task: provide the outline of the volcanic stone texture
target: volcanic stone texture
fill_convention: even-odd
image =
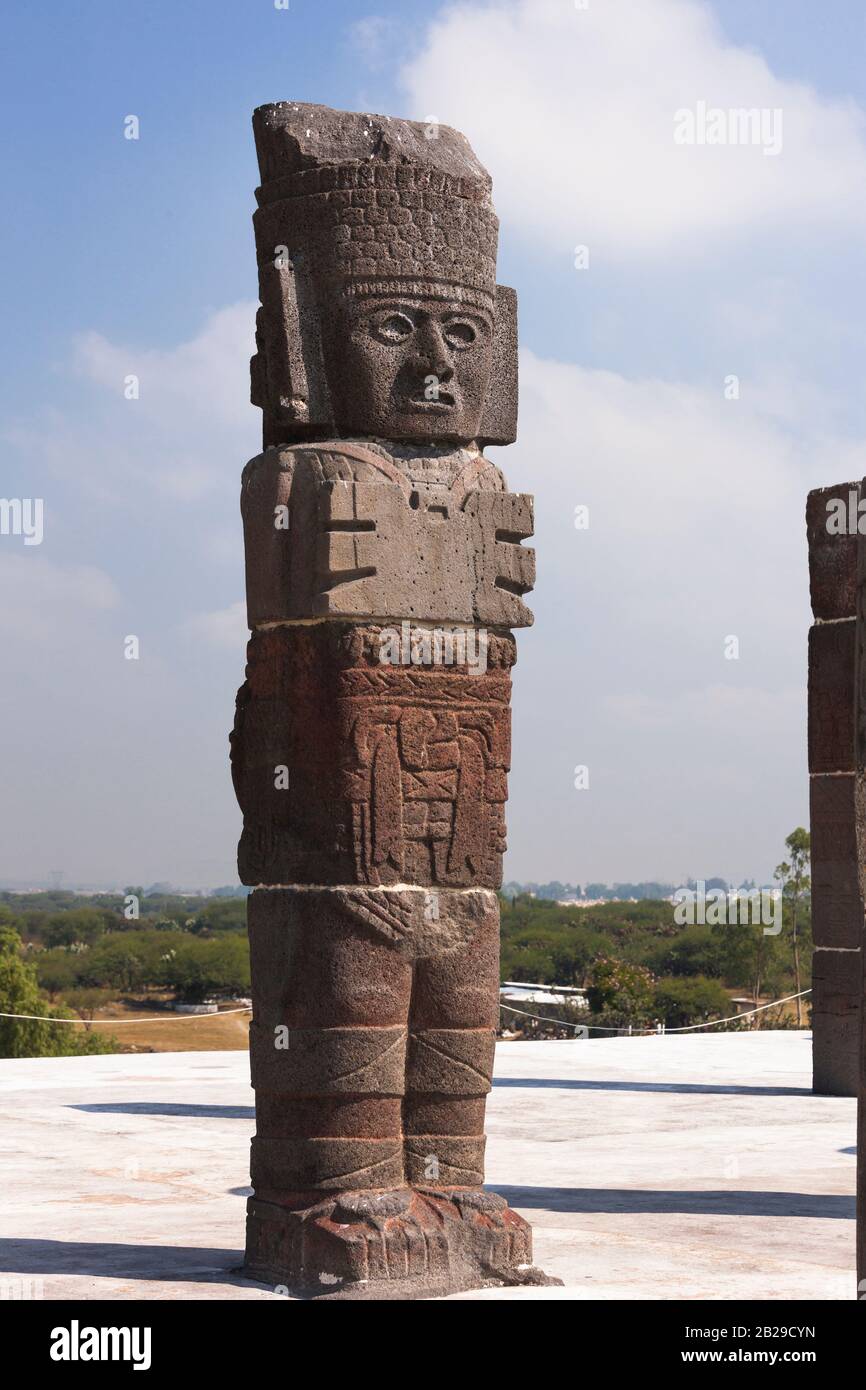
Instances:
[[[483,1191],[484,1108],[491,1081],[498,1007],[499,913],[495,892],[474,890],[354,888],[260,888],[250,896],[248,915],[255,1014],[249,1039],[258,1131],[252,1142],[251,1175],[256,1194],[248,1208],[247,1270],[255,1276],[321,1296],[339,1283],[342,1296],[412,1297],[490,1282],[545,1282],[531,1266],[531,1229],[498,1195]]]
[[[257,1096],[257,1135],[253,1142],[252,1181],[259,1199],[297,1202],[297,1194],[356,1188],[397,1188],[405,1185],[480,1186],[483,1180],[484,1100],[490,1088],[498,1007],[499,919],[497,895],[486,890],[260,888],[250,897],[248,914],[255,1014],[250,1037],[252,1080]]]
[[[300,1209],[251,1198],[248,1205],[245,1271],[250,1276],[307,1297],[380,1300],[425,1298],[485,1286],[561,1284],[531,1265],[532,1229],[498,1194],[480,1188],[450,1189],[411,1187],[385,1192],[376,1190],[319,1194],[316,1204]]]
[[[854,743],[855,755],[854,823],[858,853],[860,903],[866,903],[866,536],[860,534],[859,524],[857,538]],[[855,1023],[853,1029],[855,1036],[853,1045],[858,1055],[858,1116],[857,1253],[858,1297],[866,1297],[866,952],[861,948],[860,988],[859,999],[860,1009],[859,1026]],[[866,478],[859,488],[860,499],[866,498]]]
[[[858,541],[847,525],[840,535],[829,522],[840,500],[856,522],[857,483],[847,483],[809,493],[806,512],[812,609],[815,621],[809,633],[808,724],[810,794],[813,957],[812,1004],[813,1046],[813,1087],[819,1094],[856,1095],[859,1071],[863,910],[858,874],[858,844],[856,802],[855,699],[857,560]],[[850,509],[850,494],[854,493],[855,507]]]
[[[857,1263],[858,1297],[861,1300],[866,1290],[866,1029],[861,1022],[859,1042],[859,1075],[857,1129]],[[861,989],[861,1021],[866,1011],[866,952],[861,952],[862,962]]]
[[[344,375],[326,344],[345,331],[338,305],[349,282],[356,294],[392,289],[395,295],[454,298],[483,303],[494,321],[493,365],[483,397],[473,402],[478,421],[469,436],[482,444],[508,444],[516,437],[517,401],[516,295],[494,283],[498,222],[491,202],[491,181],[462,134],[447,127],[366,114],[337,112],[318,105],[284,102],[258,108],[253,120],[261,176],[255,224],[261,306],[257,319],[257,352],[252,362],[252,400],[263,409],[263,443],[280,445],[353,432],[409,439],[395,414],[382,429],[361,428],[362,402],[346,411]]]
[[[530,1266],[530,1227],[484,1188],[484,1103],[490,1084],[498,1010],[498,916],[510,747],[511,628],[532,622],[522,598],[534,581],[531,498],[509,493],[501,473],[482,454],[484,443],[514,440],[517,404],[516,296],[495,282],[497,224],[488,176],[458,131],[296,103],[277,103],[254,113],[261,181],[255,224],[261,302],[252,370],[252,400],[263,408],[265,452],[245,469],[242,489],[250,643],[232,738],[232,772],[245,823],[238,856],[241,880],[255,887],[248,910],[252,965],[251,1063],[257,1115],[245,1260],[249,1274],[318,1296],[417,1297],[485,1283],[549,1282]],[[433,626],[451,642],[426,657],[422,641]]]
[[[512,636],[488,634],[485,671],[462,667],[388,665],[379,660],[386,627],[324,623],[264,629],[254,633],[248,647],[247,680],[239,692],[232,742],[232,773],[245,824],[239,848],[239,874],[245,884],[395,884],[496,887],[501,883],[510,746],[510,669],[516,656]]]
[[[346,440],[284,449],[270,449],[250,462],[244,471],[241,500],[245,537],[248,626],[294,619],[394,617],[416,620],[514,627],[530,625],[533,617],[521,598],[535,584],[534,552],[520,543],[533,532],[532,497],[505,491],[501,472],[481,455],[462,450],[445,460],[432,481],[409,459],[401,468],[386,451]]]
[[[859,497],[859,485],[855,481],[814,490],[808,494],[806,513],[811,603],[815,621],[820,622],[853,617],[856,608],[857,570],[857,534],[848,527],[841,535],[828,526],[828,520],[840,503],[850,518],[852,493],[856,501]]]

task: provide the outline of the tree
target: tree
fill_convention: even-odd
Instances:
[[[73,945],[79,943],[91,945],[102,935],[106,928],[105,914],[91,908],[84,907],[54,914],[48,918],[44,928],[44,940],[47,948]]]
[[[661,975],[722,977],[725,973],[726,961],[726,928],[695,924],[683,928],[680,935],[672,939],[651,940],[643,949],[644,962]]]
[[[154,951],[148,952],[147,934],[138,930],[134,932],[122,932],[108,933],[82,958],[79,977],[83,985],[105,986],[129,992],[137,991],[145,981],[147,956]]]
[[[654,1000],[657,1013],[669,1028],[684,1027],[711,1019],[724,1017],[731,1012],[729,997],[718,980],[699,975],[690,977],[677,976],[659,980],[655,985]]]
[[[111,999],[112,991],[107,989],[93,988],[75,988],[65,994],[65,1001],[84,1023],[85,1034],[90,1032],[95,1014],[99,1008],[108,1003]]]
[[[802,827],[798,827],[785,840],[790,859],[778,865],[773,876],[781,885],[783,908],[786,902],[789,906],[791,923],[796,998],[797,1024],[798,1028],[802,1026],[801,980],[798,933],[798,921],[802,901],[810,889],[810,878],[806,871],[810,858],[810,833]]]
[[[607,938],[580,925],[569,924],[570,929],[563,939],[552,946],[550,953],[553,969],[553,982],[568,985],[578,986],[582,985],[593,960],[604,952],[609,945]]]
[[[644,966],[602,957],[593,964],[590,986],[587,991],[588,1002],[593,1013],[603,1015],[612,1026],[619,1027],[631,1024],[641,1025],[649,1022],[653,1015],[653,975]]]
[[[30,1017],[0,1017],[0,1057],[48,1057],[110,1052],[117,1050],[113,1039],[92,1035],[84,1038],[75,1027],[51,1021],[70,1017],[64,1010],[51,1007],[39,990],[35,967],[22,959],[20,935],[12,928],[0,925],[0,1013],[29,1016]]]
[[[248,945],[243,937],[226,934],[214,940],[190,939],[178,945],[163,957],[162,970],[164,982],[176,991],[178,998],[186,1002],[199,1003],[214,994],[247,994],[250,987],[250,975]]]
[[[765,934],[762,925],[750,925],[745,928],[751,942],[752,978],[751,990],[756,1009],[759,1005],[762,985],[766,984],[774,965],[778,962],[779,950],[779,938]],[[757,1029],[761,1027],[762,1014],[754,1014],[753,1019],[753,1027]]]
[[[34,953],[33,960],[39,987],[47,992],[52,1000],[76,986],[78,976],[80,957],[63,948],[54,949]]]
[[[202,936],[227,932],[246,933],[246,897],[232,897],[209,901],[195,914],[190,923],[191,931]]]

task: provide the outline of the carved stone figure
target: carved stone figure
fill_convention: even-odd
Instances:
[[[863,949],[863,905],[866,901],[866,535],[862,534],[858,523],[855,534],[856,560],[854,575],[856,585],[853,654],[854,683],[853,738],[854,752],[853,811],[855,852],[858,874],[858,892],[851,894],[859,910],[859,971],[852,972],[857,998],[860,1028],[855,1030],[856,1062],[856,1093],[858,1097],[857,1132],[857,1298],[866,1297],[866,1028],[862,1025],[866,1014],[866,953]],[[852,488],[849,498],[857,503],[856,516],[861,516],[866,498],[866,477],[856,490]]]
[[[258,108],[253,121],[262,182],[255,219],[260,291],[251,399],[263,409],[265,450],[244,469],[242,488],[250,643],[232,738],[232,773],[245,820],[238,861],[248,898],[254,1004],[250,1062],[257,1101],[245,1268],[256,1278],[326,1297],[421,1297],[486,1283],[546,1282],[532,1264],[530,1227],[484,1186],[484,1099],[490,1089],[498,1011],[500,885],[510,747],[510,683],[516,648],[510,629],[533,621],[522,599],[534,580],[531,498],[511,493],[482,447],[512,442],[517,422],[516,297],[495,282],[497,226],[488,176],[459,132],[292,102]]]
[[[863,906],[858,880],[866,855],[854,821],[858,760],[866,754],[866,741],[855,747],[855,640],[857,601],[857,482],[814,490],[808,494],[806,514],[813,624],[808,635],[808,750],[810,781],[811,873],[811,914],[814,945],[812,979],[813,1087],[820,1094],[856,1096],[860,1063]],[[853,529],[849,523],[852,497],[854,502]],[[847,518],[842,525],[838,521],[840,507]]]

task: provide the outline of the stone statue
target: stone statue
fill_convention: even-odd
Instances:
[[[514,440],[517,404],[516,295],[495,283],[497,225],[487,176],[463,136],[452,129],[295,103],[259,107],[253,120],[261,177],[255,225],[261,299],[251,397],[263,410],[265,449],[244,470],[242,492],[250,644],[232,739],[233,776],[244,819],[238,868],[248,886],[254,1016],[249,1040],[256,1112],[246,1258],[247,1273],[311,1296],[412,1298],[481,1285],[549,1281],[531,1266],[531,1229],[499,1196],[483,1189],[484,1117],[498,1019],[500,886],[510,746],[509,699],[515,644],[510,629],[533,621],[522,599],[534,580],[531,498],[511,493],[482,447]]]
[[[858,880],[859,841],[855,816],[857,759],[855,680],[857,619],[857,482],[813,490],[808,495],[806,513],[811,598],[814,620],[808,639],[808,758],[810,791],[812,968],[812,1028],[813,1090],[820,1095],[856,1096],[860,1066],[863,906]],[[847,517],[843,526],[837,522],[840,505]],[[854,507],[853,527],[849,527],[852,498]]]

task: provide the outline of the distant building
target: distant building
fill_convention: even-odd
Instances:
[[[578,1008],[588,1008],[588,1003],[585,993],[580,988],[565,986],[550,986],[529,982],[512,982],[503,982],[500,988],[500,1001],[517,1005],[519,1003],[529,1004],[568,1005]]]

